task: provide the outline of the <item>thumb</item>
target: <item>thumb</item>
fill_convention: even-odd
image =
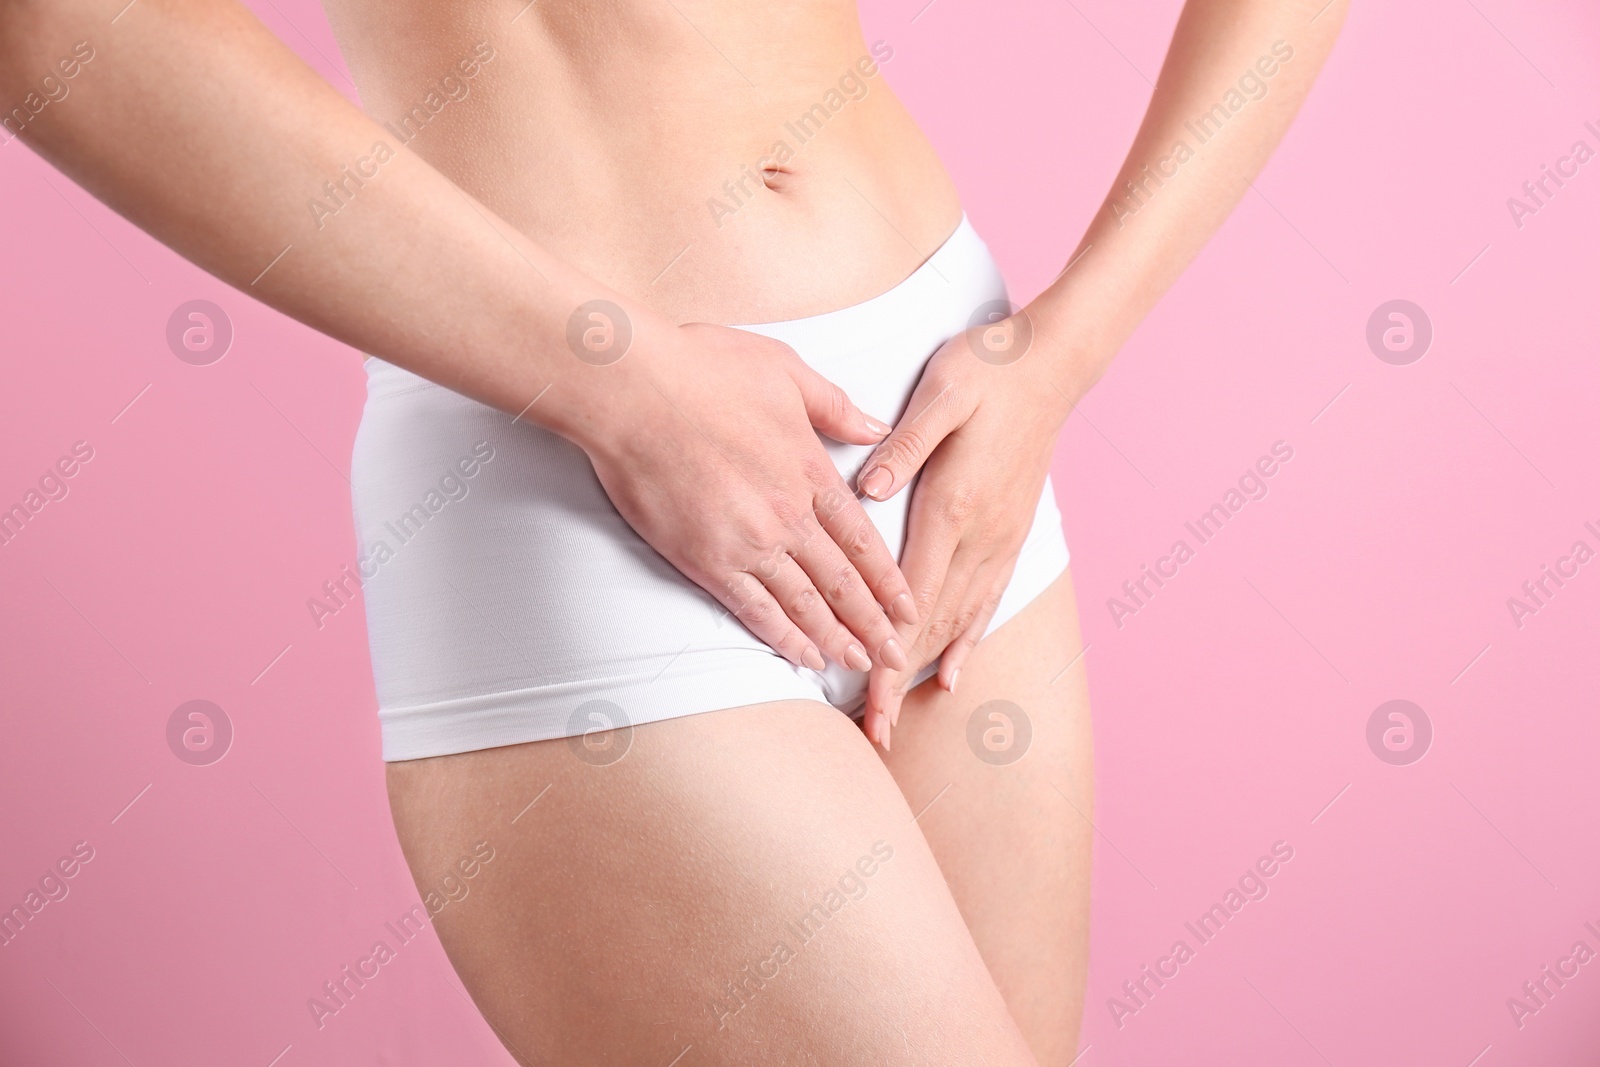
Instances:
[[[886,500],[906,486],[939,444],[964,421],[953,382],[941,382],[925,375],[918,385],[900,422],[867,460],[857,481],[860,491],[873,500]]]
[[[851,444],[876,444],[892,431],[890,426],[866,415],[853,403],[842,388],[825,378],[796,356],[790,367],[790,373],[799,390],[811,424],[817,430],[838,442]]]

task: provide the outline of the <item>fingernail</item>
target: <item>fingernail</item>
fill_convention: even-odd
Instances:
[[[893,477],[890,471],[882,466],[877,466],[867,473],[859,483],[862,490],[870,497],[880,501],[886,497],[893,483]]]
[[[955,692],[957,682],[961,669],[957,668],[952,672],[950,677],[949,692],[953,695]]]
[[[913,598],[907,593],[901,593],[892,600],[889,606],[889,613],[897,620],[908,625],[916,625],[918,618]]]
[[[880,744],[886,752],[890,751],[890,727],[885,719],[880,718],[878,730]]]
[[[898,704],[889,715],[889,722],[891,727],[897,726],[898,722],[898,718],[901,708]]]
[[[884,642],[879,651],[882,661],[890,668],[896,670],[905,670],[908,664],[904,651],[896,639],[891,638]]]
[[[881,436],[886,436],[892,432],[892,427],[870,416],[864,415],[864,421],[868,428],[873,432]]]
[[[852,643],[847,648],[845,654],[846,665],[851,669],[857,671],[869,671],[872,664],[864,649],[858,644]]]
[[[802,656],[804,665],[814,671],[822,672],[825,668],[826,664],[819,651],[813,646],[808,646]]]

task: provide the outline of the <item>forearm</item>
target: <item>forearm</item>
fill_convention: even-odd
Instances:
[[[1026,308],[1037,336],[1036,345],[1064,404],[1070,406],[1097,381],[1124,341],[1219,227],[1277,145],[1309,91],[1336,38],[1346,10],[1341,0],[1250,0],[1189,0],[1182,14],[1143,123],[1108,196],[1058,279]]]
[[[336,92],[233,0],[141,0],[112,21],[125,0],[0,2],[0,104],[21,103],[80,41],[94,50],[70,81],[70,91],[22,127],[23,140],[121,214],[203,268],[256,298],[355,347],[511,413],[519,412],[549,385],[555,388],[524,417],[577,439],[602,405],[595,398],[618,372],[579,361],[566,348],[567,319],[578,305],[597,296],[628,303],[558,261],[474,201]],[[632,307],[635,330],[660,329],[656,316]]]

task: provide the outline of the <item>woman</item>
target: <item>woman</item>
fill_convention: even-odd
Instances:
[[[470,866],[474,892],[435,916],[441,942],[487,1019],[522,1063],[1064,1064],[1074,1059],[1085,977],[1091,788],[1088,710],[1067,558],[1047,473],[1058,429],[1136,324],[1217,227],[1292,120],[1343,21],[1341,0],[1189,0],[1139,134],[1105,204],[1054,284],[1018,311],[933,152],[882,79],[892,47],[864,41],[851,4],[751,5],[717,1],[329,0],[328,9],[367,113],[319,79],[234,0],[9,0],[0,6],[0,99],[24,102],[7,127],[117,210],[221,279],[374,357],[352,476],[391,800],[402,847],[422,892]],[[76,57],[72,99],[33,109],[34,84]]]

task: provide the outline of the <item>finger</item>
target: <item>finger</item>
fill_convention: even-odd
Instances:
[[[863,413],[849,398],[842,388],[825,378],[794,355],[788,369],[799,390],[811,424],[817,430],[837,441],[854,444],[876,444],[892,431],[890,426]]]
[[[818,522],[861,576],[874,598],[894,620],[909,627],[915,626],[919,619],[912,591],[902,570],[877,529],[856,498],[835,474],[833,484],[815,498],[814,509]]]
[[[865,660],[847,655],[845,665],[851,669],[860,671],[869,670],[873,662],[895,669],[903,669],[907,663],[905,649],[894,627],[865,583],[860,572],[830,536],[812,536],[790,553],[818,590],[835,616],[858,640],[866,653]]]
[[[819,669],[813,665],[821,662],[820,654],[810,640],[792,621],[778,602],[754,575],[741,571],[730,575],[718,588],[702,583],[718,600],[756,636],[796,666],[806,666]]]
[[[939,546],[930,557],[940,576],[936,600],[924,614],[925,622],[912,646],[910,654],[911,666],[904,679],[893,679],[893,685],[882,692],[881,698],[892,725],[896,724],[905,694],[923,667],[939,658],[951,642],[968,627],[977,606],[968,607],[969,592],[983,562],[983,557],[977,549],[958,543],[947,559],[944,554],[948,549]]]
[[[856,483],[861,491],[874,500],[886,500],[904,487],[927,460],[939,443],[965,420],[971,409],[965,390],[952,381],[925,378],[920,381],[900,422],[863,465]]]
[[[904,671],[875,669],[869,678],[868,706],[884,716],[889,727],[897,726],[903,700],[917,672],[937,655],[939,649],[927,650],[934,643],[925,637],[927,624],[935,618],[960,542],[960,531],[953,526],[927,521],[926,509],[914,496],[909,523],[909,534],[904,558],[906,579],[910,584],[919,613],[926,623],[910,635],[909,663]]]
[[[916,670],[938,658],[955,639],[968,628],[979,606],[971,601],[971,587],[983,561],[976,550],[958,546],[946,570],[937,601],[912,647],[910,658]]]
[[[869,725],[875,722],[881,723],[880,729],[885,737],[897,723],[901,703],[913,673],[876,668],[869,674],[866,712],[863,717],[863,726],[868,732],[869,739],[877,740]]]
[[[978,606],[970,625],[952,641],[940,657],[940,665],[937,677],[942,688],[954,695],[961,669],[971,651],[983,638],[1011,579],[1017,560],[1015,556],[1000,564],[990,562],[979,568],[969,588],[969,603],[976,601]]]
[[[905,546],[900,559],[900,567],[911,590],[915,606],[923,624],[914,636],[913,648],[921,638],[949,582],[950,567],[962,543],[965,520],[959,509],[952,508],[943,489],[932,482],[923,482],[914,492],[907,518]]]
[[[886,752],[890,750],[890,723],[884,714],[869,705],[863,716],[862,723],[862,728],[868,740],[881,746]]]
[[[788,553],[783,553],[770,574],[758,573],[759,577],[790,619],[823,654],[850,669],[860,670],[871,662],[864,647],[838,619],[808,575]],[[825,665],[819,656],[806,664],[815,670],[823,670]]]

